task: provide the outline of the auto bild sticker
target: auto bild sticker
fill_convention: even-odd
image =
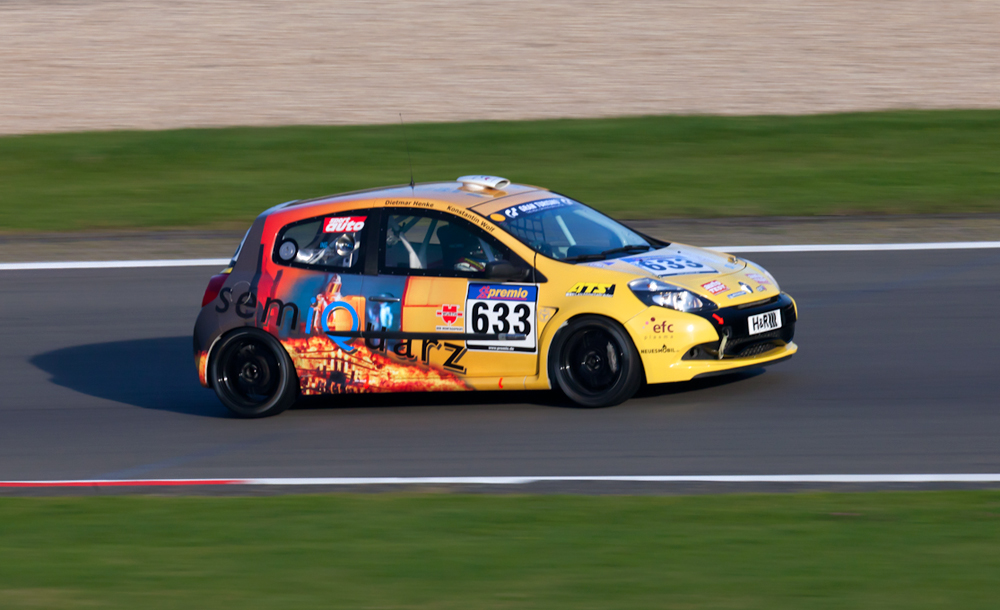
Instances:
[[[713,280],[703,284],[700,286],[709,292],[714,295],[719,294],[725,292],[729,290],[728,286],[722,282],[718,280]]]
[[[658,277],[699,274],[716,274],[718,271],[704,264],[682,255],[653,255],[651,256],[637,256],[625,257],[619,260],[654,274]]]
[[[575,202],[567,198],[549,198],[512,206],[505,209],[500,212],[505,218],[513,220],[521,216],[533,214],[541,211],[568,206]]]
[[[524,285],[469,283],[465,306],[465,332],[479,334],[519,335],[520,339],[472,340],[466,342],[467,350],[536,352],[536,339],[535,335],[536,319],[537,287]]]
[[[464,315],[460,305],[454,305],[442,304],[436,312],[436,316],[444,323],[435,327],[437,331],[446,332],[463,332],[465,327],[458,323],[463,319]]]
[[[355,217],[336,217],[326,218],[324,222],[324,233],[344,233],[361,231],[365,224],[367,216]]]
[[[608,284],[580,282],[571,287],[565,296],[583,296],[587,295],[591,296],[612,297],[615,291],[615,284]]]

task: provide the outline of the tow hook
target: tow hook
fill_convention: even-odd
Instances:
[[[728,333],[723,333],[721,339],[718,350],[717,358],[720,360],[723,359],[725,347],[729,336]]]

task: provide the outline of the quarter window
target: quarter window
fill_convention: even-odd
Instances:
[[[320,217],[297,222],[283,228],[276,239],[273,260],[279,264],[324,270],[356,270],[360,272],[363,255],[362,239],[369,216],[365,211],[352,211],[341,215]]]

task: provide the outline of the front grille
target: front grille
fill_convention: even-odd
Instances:
[[[739,353],[734,357],[741,358],[748,358],[757,356],[765,353],[784,345],[784,342],[778,341],[763,341],[743,347]],[[726,351],[727,355],[730,353],[728,349]]]
[[[725,359],[752,358],[792,342],[795,330],[796,318],[793,305],[789,297],[782,295],[733,307],[697,314],[712,323],[720,337],[727,337],[722,356]],[[780,308],[783,323],[782,327],[771,331],[749,335],[748,320],[750,316],[771,310],[776,306]],[[701,360],[718,359],[721,340],[710,342],[694,346],[682,356],[682,360]]]
[[[731,357],[740,354],[744,348],[750,345],[758,343],[762,341],[777,339],[785,339],[785,334],[787,334],[787,330],[783,333],[783,328],[743,338],[728,338],[724,354]],[[787,341],[792,340],[789,336]]]
[[[749,358],[757,356],[786,345],[786,341],[776,338],[769,340],[754,340],[753,342],[741,341],[732,346],[727,343],[722,359]],[[681,360],[718,360],[719,341],[694,346],[682,356]]]

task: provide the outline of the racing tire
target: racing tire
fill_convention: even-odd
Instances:
[[[549,351],[554,357],[549,360],[550,376],[561,391],[572,401],[581,407],[596,408],[618,405],[632,397],[641,386],[643,370],[639,355],[629,335],[621,326],[607,318],[596,316],[581,316],[570,321],[557,332]]]
[[[224,337],[213,353],[209,366],[209,373],[213,389],[222,403],[237,416],[245,418],[260,418],[279,414],[291,406],[296,400],[298,393],[298,382],[294,367],[286,351],[272,335],[256,329],[246,328],[235,331]]]

